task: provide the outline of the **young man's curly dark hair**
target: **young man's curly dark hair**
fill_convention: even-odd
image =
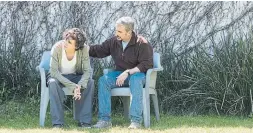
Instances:
[[[84,46],[87,39],[86,34],[81,29],[77,28],[73,28],[71,29],[66,29],[63,33],[63,39],[65,40],[69,40],[71,39],[76,40],[76,50],[82,49]]]

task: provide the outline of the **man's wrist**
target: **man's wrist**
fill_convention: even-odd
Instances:
[[[76,83],[76,88],[74,89],[78,89],[81,88],[81,85],[77,84]]]
[[[127,76],[131,75],[130,70],[128,68],[125,72],[129,75]]]

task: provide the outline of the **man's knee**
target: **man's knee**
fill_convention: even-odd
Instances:
[[[108,81],[107,80],[106,75],[104,75],[100,77],[98,81],[100,85],[101,83],[104,84]]]
[[[49,77],[48,82],[49,85],[54,84],[58,84],[60,82],[56,79],[54,78],[50,78]]]
[[[100,92],[105,90],[109,91],[112,87],[113,85],[112,81],[113,82],[111,78],[106,75],[104,75],[100,77],[98,83],[99,81],[99,85],[98,90]]]
[[[48,79],[48,80],[47,84],[48,82],[49,91],[51,91],[55,89],[57,89],[57,87],[60,83],[57,79],[53,78]]]

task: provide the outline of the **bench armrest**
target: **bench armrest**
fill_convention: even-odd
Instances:
[[[36,70],[40,72],[41,86],[41,88],[45,88],[46,86],[46,73],[44,69],[45,68],[42,68],[38,66],[37,65]]]

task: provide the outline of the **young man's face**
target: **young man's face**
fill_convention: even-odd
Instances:
[[[116,35],[118,40],[126,41],[130,41],[131,37],[131,31],[129,31],[127,32],[124,25],[118,24],[116,26],[116,31],[115,35]]]

